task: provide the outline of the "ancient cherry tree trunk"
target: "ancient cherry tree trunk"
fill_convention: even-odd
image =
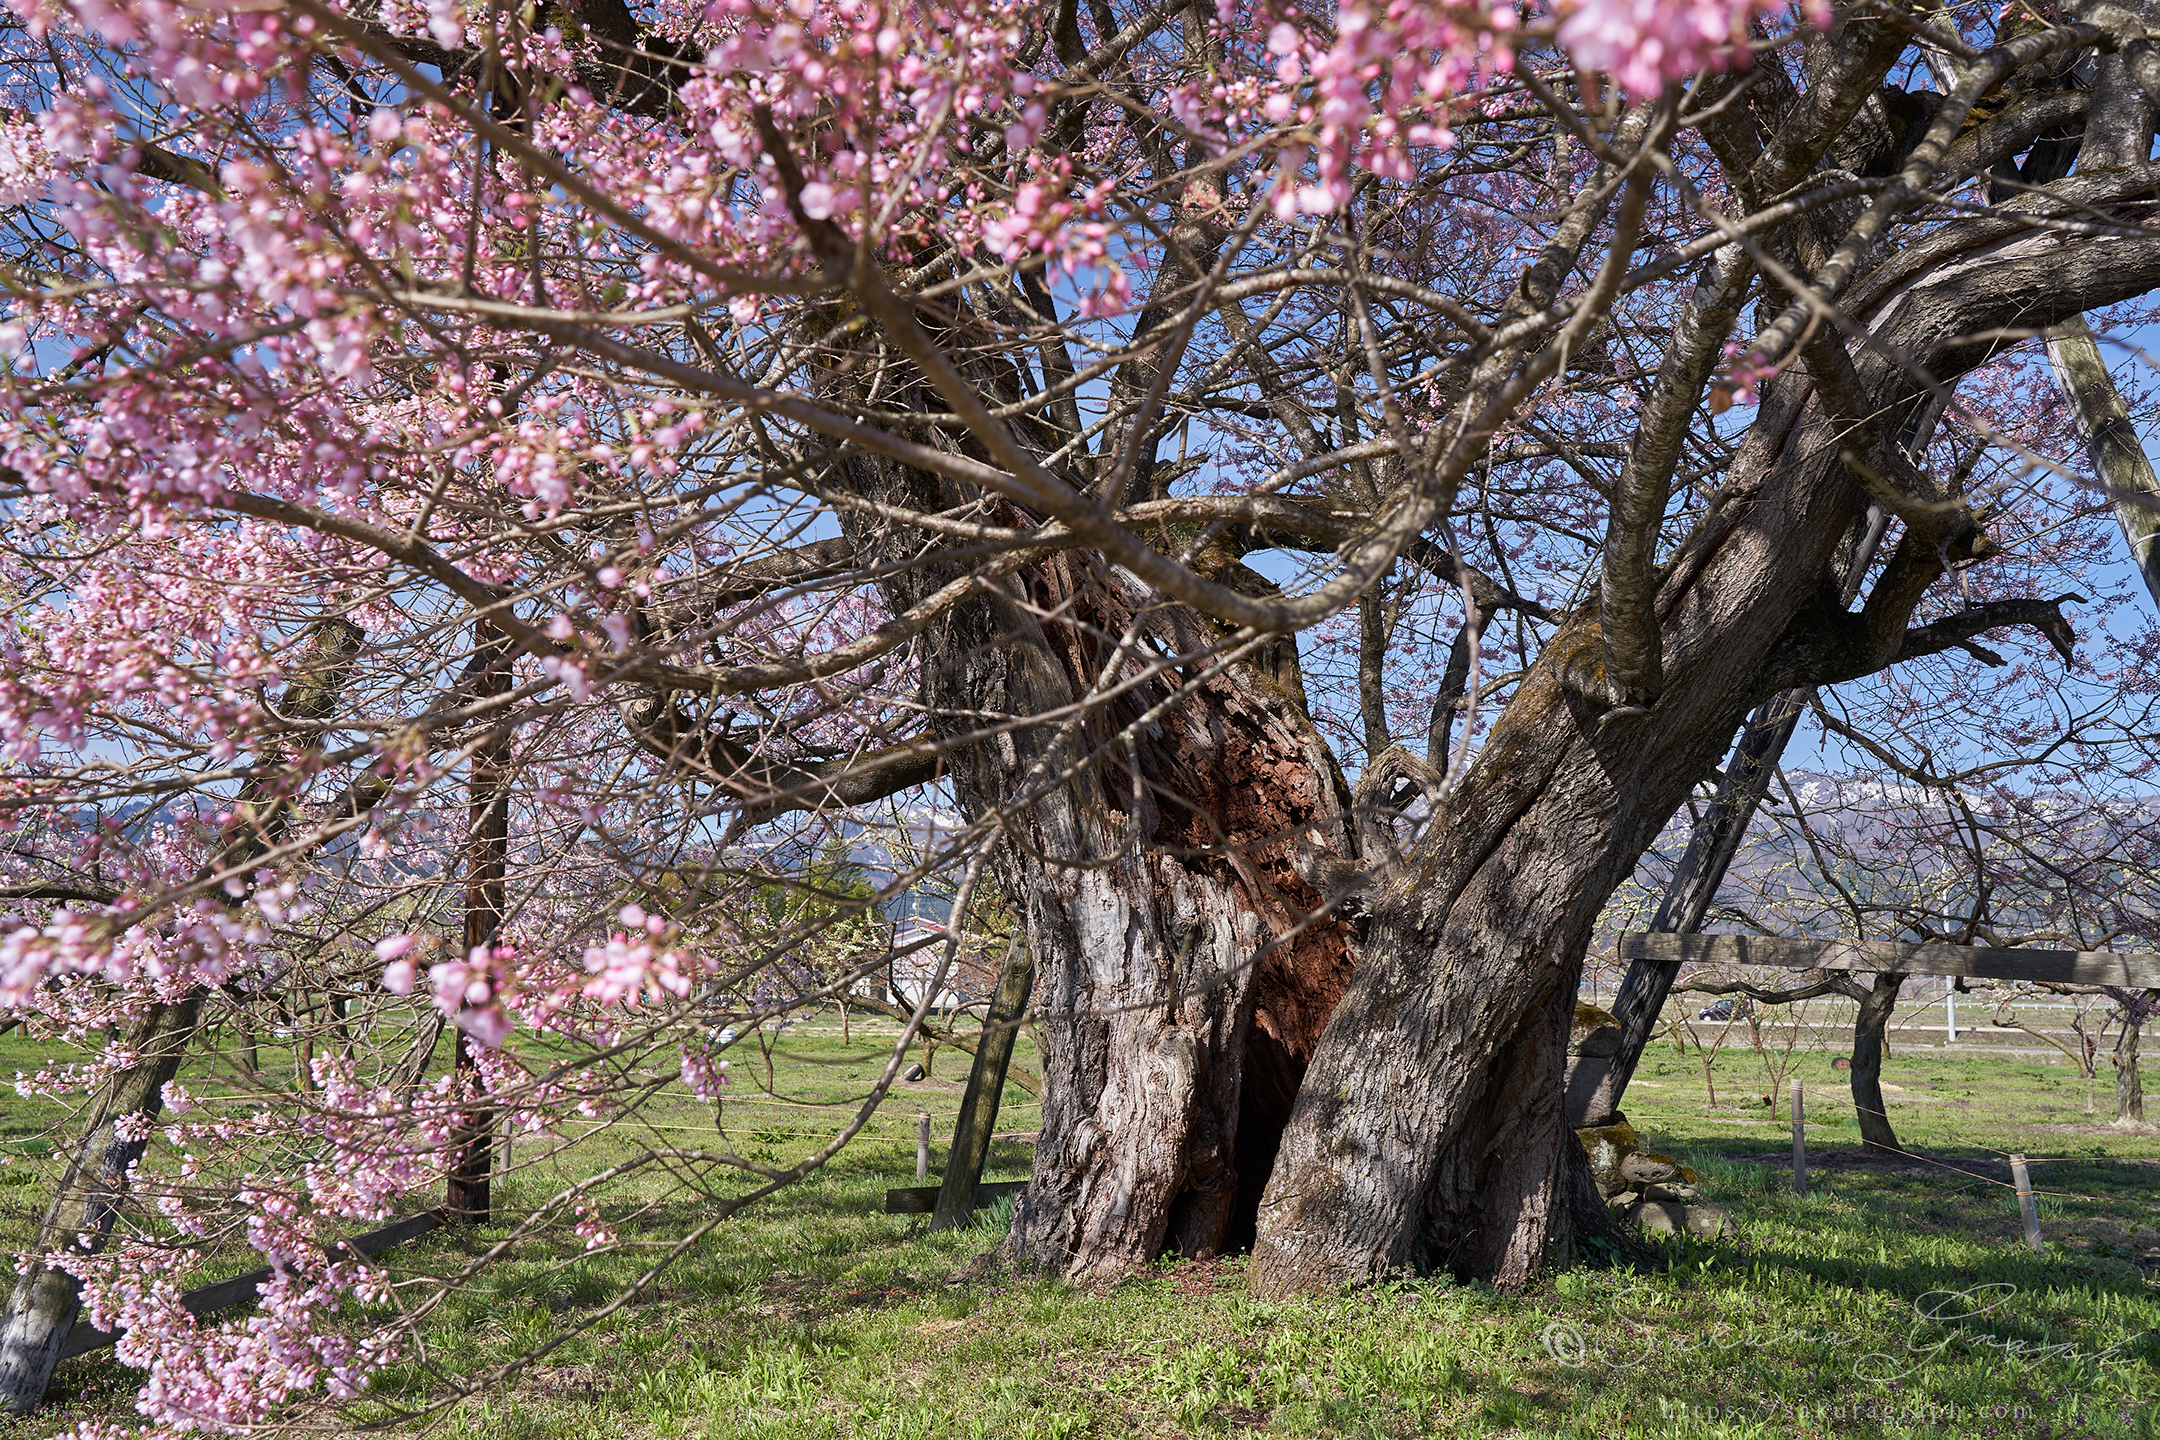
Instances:
[[[1212,1255],[1248,1234],[1281,1128],[1322,1024],[1353,968],[1353,934],[1313,881],[1355,858],[1346,787],[1305,714],[1293,657],[1278,652],[1247,663],[1166,671],[1059,732],[1032,735],[1017,747],[981,746],[956,768],[957,789],[973,813],[1004,813],[1007,838],[996,853],[1007,894],[1024,897],[1036,971],[1035,1006],[1045,1033],[1043,1126],[1030,1185],[1018,1206],[1010,1244],[1027,1262],[1072,1274],[1115,1274],[1170,1250]],[[1009,647],[992,703],[1041,714],[1135,670],[1149,648],[1116,661],[1107,653],[1130,627],[1156,631],[1170,653],[1197,654],[1214,638],[1178,611],[1138,616],[1135,595],[1116,582],[1056,566],[1034,577],[1036,610],[1075,618],[1027,626]]]
[[[1356,932],[1333,903],[1357,880],[1358,838],[1344,776],[1308,713],[1294,640],[1279,637],[1223,655],[1224,630],[1188,608],[1165,604],[1127,573],[1084,556],[1054,556],[988,586],[923,636],[923,698],[947,744],[952,790],[969,822],[990,828],[1001,888],[1020,905],[1035,970],[1032,1006],[1044,1037],[1042,1125],[1030,1185],[1018,1203],[1009,1246],[1026,1264],[1073,1275],[1120,1274],[1166,1251],[1205,1256],[1249,1241],[1280,1133],[1321,1030],[1355,963]],[[856,494],[933,512],[980,498],[924,469],[857,458],[842,468]],[[858,557],[911,561],[880,584],[888,609],[902,614],[958,572],[911,556],[903,534],[847,519]],[[1210,580],[1257,597],[1275,589],[1219,543],[1195,563]],[[1048,454],[1077,410],[1058,408],[1019,429],[1018,439]],[[927,384],[912,377],[886,403],[927,404]],[[1014,376],[989,365],[982,381],[992,395],[1014,393]],[[991,511],[1006,524],[1025,518],[1002,504]]]
[[[1372,897],[1360,969],[1324,1037],[1293,1116],[1261,1216],[1253,1282],[1270,1293],[1375,1277],[1404,1267],[1440,1266],[1518,1284],[1541,1266],[1550,1237],[1564,1131],[1559,1104],[1566,1021],[1585,947],[1603,903],[1755,703],[1786,688],[1865,675],[1948,634],[1942,625],[1905,633],[1908,615],[1945,563],[1979,540],[1969,521],[1932,526],[1925,511],[1907,509],[1906,534],[1857,613],[1835,605],[1838,553],[1858,542],[1870,489],[1842,457],[1858,459],[1853,396],[1893,420],[1913,406],[1917,385],[1888,355],[1914,356],[1948,380],[1989,353],[1961,337],[2009,324],[2032,325],[2137,293],[2160,277],[2160,246],[2011,238],[1905,288],[1883,284],[1855,312],[1874,328],[1877,346],[1854,355],[1822,344],[1772,386],[1727,483],[1754,499],[1693,564],[1671,567],[1655,606],[1665,628],[1661,693],[1645,715],[1624,713],[1598,677],[1599,621],[1584,617],[1548,644],[1441,818],[1410,856],[1405,880]]]

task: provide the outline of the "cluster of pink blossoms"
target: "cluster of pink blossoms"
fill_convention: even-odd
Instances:
[[[1779,0],[1575,0],[1562,6],[1557,37],[1582,69],[1610,73],[1622,89],[1636,96],[1652,96],[1667,83],[1731,63],[1746,64],[1749,23],[1758,16],[1774,14],[1786,8]],[[1819,27],[1830,23],[1826,0],[1807,0],[1807,18]]]
[[[714,968],[709,961],[665,942],[672,929],[666,918],[634,904],[622,908],[619,918],[626,930],[613,933],[604,945],[587,948],[584,962],[592,977],[582,991],[586,998],[608,1005],[636,1006],[642,1000],[665,996],[684,997]]]

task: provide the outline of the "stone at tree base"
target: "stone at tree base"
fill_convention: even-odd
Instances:
[[[1700,1201],[1685,1203],[1670,1201],[1648,1200],[1641,1204],[1630,1216],[1646,1234],[1688,1234],[1701,1239],[1715,1239],[1732,1233],[1731,1215],[1723,1207]]]
[[[1623,1115],[1616,1115],[1612,1122],[1604,1125],[1577,1129],[1576,1134],[1588,1157],[1592,1174],[1602,1194],[1612,1195],[1625,1187],[1620,1167],[1625,1159],[1635,1152],[1638,1142],[1636,1133]]]
[[[1584,1037],[1575,1052],[1579,1057],[1587,1058],[1610,1059],[1619,1053],[1621,1042],[1621,1031],[1617,1025],[1600,1027]]]
[[[1601,1194],[1611,1201],[1624,1192],[1641,1192],[1646,1185],[1669,1183],[1697,1185],[1700,1177],[1693,1170],[1668,1156],[1638,1150],[1639,1138],[1623,1114],[1617,1115],[1611,1124],[1577,1129],[1576,1133],[1588,1156],[1593,1178]]]
[[[1718,1238],[1731,1233],[1733,1228],[1730,1213],[1721,1206],[1705,1202],[1691,1202],[1682,1207],[1686,1226],[1690,1234],[1703,1239]]]
[[[1635,1221],[1647,1234],[1688,1233],[1710,1239],[1730,1232],[1730,1218],[1722,1208],[1699,1202],[1696,1171],[1669,1156],[1638,1150],[1639,1137],[1622,1115],[1609,1125],[1579,1129],[1576,1133],[1590,1160],[1593,1177],[1602,1196],[1621,1212],[1621,1219]]]
[[[1668,1234],[1683,1233],[1687,1228],[1685,1207],[1675,1203],[1646,1201],[1635,1210],[1632,1217],[1646,1234]]]
[[[1700,1177],[1692,1168],[1669,1156],[1648,1151],[1636,1151],[1622,1162],[1623,1179],[1638,1184],[1662,1184],[1681,1183],[1692,1186],[1700,1183]]]
[[[1606,1010],[1587,1003],[1577,1003],[1571,1027],[1569,1053],[1585,1053],[1578,1048],[1586,1037],[1607,1028],[1618,1029],[1617,1018]]]

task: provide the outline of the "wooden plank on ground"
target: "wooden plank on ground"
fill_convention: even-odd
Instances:
[[[885,1193],[885,1214],[933,1214],[941,1186],[936,1185],[888,1188]],[[1028,1183],[1024,1181],[980,1182],[975,1187],[972,1209],[989,1208],[1005,1197],[1017,1195]]]
[[[438,1229],[444,1222],[443,1211],[428,1211],[401,1219],[386,1226],[326,1247],[334,1258],[348,1258],[347,1252],[366,1259]],[[196,1318],[253,1302],[261,1286],[272,1277],[272,1269],[263,1268],[183,1294],[180,1302]],[[64,1361],[116,1344],[118,1333],[101,1330],[84,1321],[76,1323],[64,1340],[58,1358]]]
[[[2104,985],[2132,988],[2160,987],[2160,953],[2128,951],[2077,951],[1848,940],[1801,940],[1763,936],[1639,933],[1621,937],[1620,959],[1872,972],[1895,971],[1926,975]]]

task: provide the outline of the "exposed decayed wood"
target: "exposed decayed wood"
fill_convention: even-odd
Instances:
[[[2144,987],[2160,985],[2160,953],[2002,948],[1940,944],[1839,940],[1812,941],[1760,936],[1633,934],[1622,937],[1619,952],[1621,959],[1876,972],[1887,971],[1986,979]]]
[[[1247,1234],[1307,1057],[1352,968],[1354,935],[1309,876],[1355,864],[1348,786],[1306,711],[1294,643],[1275,641],[1220,669],[1159,672],[1063,728],[1036,725],[950,748],[950,776],[958,806],[971,818],[996,817],[1007,839],[992,854],[1002,888],[1024,912],[1045,1045],[1044,1118],[1031,1187],[1020,1196],[1009,1248],[1024,1263],[1074,1275],[1122,1273],[1163,1253],[1216,1254]],[[921,663],[943,741],[973,740],[977,714],[1048,715],[1068,712],[1095,692],[1106,667],[1131,677],[1153,645],[1170,654],[1203,653],[1223,638],[1207,620],[1131,582],[1055,554],[1014,575],[1015,592],[984,588],[929,632]],[[902,613],[951,577],[851,510],[840,518],[867,557],[893,565],[880,584],[888,607]],[[938,474],[863,454],[841,470],[855,494],[930,514],[959,503]],[[1219,548],[1195,558],[1211,580],[1266,596],[1275,587]],[[1059,783],[1042,784],[1126,729],[1102,763],[1081,766]],[[1138,649],[1116,647],[1115,636],[1143,636]]]
[[[342,1258],[341,1252],[367,1259],[429,1233],[443,1225],[443,1211],[422,1212],[325,1248],[335,1258]],[[181,1298],[181,1305],[197,1318],[253,1302],[261,1288],[276,1272],[265,1267],[185,1293]],[[64,1361],[114,1345],[123,1332],[100,1329],[86,1322],[78,1322],[68,1331],[55,1360]]]

